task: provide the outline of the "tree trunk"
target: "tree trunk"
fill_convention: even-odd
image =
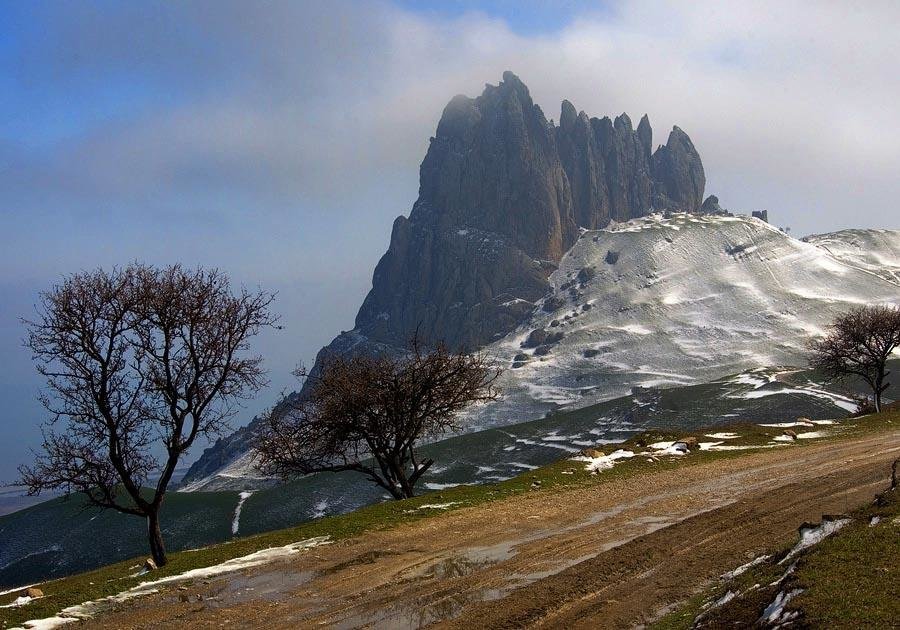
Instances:
[[[167,564],[167,560],[165,548],[160,528],[158,512],[154,511],[148,517],[148,537],[151,555],[158,568]]]

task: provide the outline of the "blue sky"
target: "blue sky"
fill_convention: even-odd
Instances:
[[[513,31],[527,36],[551,33],[562,29],[575,18],[583,15],[602,16],[612,11],[611,5],[605,2],[584,0],[499,0],[488,2],[480,2],[476,0],[431,0],[425,1],[405,0],[397,3],[401,8],[436,19],[458,18],[467,14],[478,13],[501,20]]]
[[[0,348],[4,367],[0,375],[0,481],[9,480],[39,441],[38,379],[22,346],[19,317],[28,316],[37,294],[66,272],[133,261],[219,266],[239,282],[278,291],[284,330],[262,336],[257,347],[267,358],[273,385],[236,421],[243,422],[291,383],[290,370],[352,324],[396,215],[407,214],[416,197],[418,167],[445,103],[456,93],[476,95],[507,68],[519,74],[550,118],[558,118],[560,100],[567,98],[593,116],[649,113],[659,143],[674,123],[689,132],[703,157],[710,192],[736,211],[767,208],[774,221],[798,234],[857,226],[898,227],[900,139],[895,110],[900,97],[897,3],[872,2],[854,6],[816,2],[713,3],[637,0],[630,2],[336,2],[196,0],[187,2],[6,2],[0,11]]]

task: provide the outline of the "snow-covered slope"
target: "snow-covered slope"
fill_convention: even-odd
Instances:
[[[847,230],[805,237],[803,240],[822,248],[840,260],[859,269],[876,274],[896,284],[900,282],[900,239],[896,230],[873,230]]]
[[[820,334],[835,315],[853,305],[885,302],[900,303],[900,231],[857,230],[813,237],[807,242],[794,239],[759,219],[677,214],[666,217],[655,215],[602,230],[584,232],[551,277],[553,291],[518,330],[485,349],[509,368],[503,378],[504,399],[474,420],[481,426],[524,420],[559,406],[579,407],[626,393],[632,387],[686,384],[705,381],[759,366],[805,365],[805,344],[810,337]],[[534,330],[547,332],[551,342],[523,349]]]
[[[507,368],[502,378],[503,398],[497,403],[471,411],[468,420],[471,430],[532,420],[558,409],[576,409],[629,394],[633,388],[698,384],[759,367],[807,365],[805,342],[823,331],[836,314],[854,305],[881,302],[900,303],[900,230],[850,230],[796,240],[757,218],[674,214],[650,216],[596,231],[585,231],[550,278],[552,289],[521,327],[483,350]],[[184,490],[261,487],[272,484],[252,469],[252,456],[244,453],[212,475],[191,482]],[[546,332],[543,342],[526,342],[535,330]]]

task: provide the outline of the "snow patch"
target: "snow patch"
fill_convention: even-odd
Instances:
[[[444,510],[448,509],[453,506],[461,504],[457,501],[451,501],[446,503],[434,504],[424,504],[418,507],[413,510],[405,510],[404,513],[413,513],[420,510]]]
[[[36,599],[26,595],[17,597],[11,604],[0,605],[0,608],[11,608],[23,606]]]
[[[241,511],[244,503],[253,493],[252,491],[244,491],[239,494],[239,499],[234,512],[231,531],[232,535],[238,534]]]
[[[590,472],[596,472],[613,468],[617,460],[631,458],[636,454],[631,451],[623,450],[617,450],[609,455],[593,458],[586,456],[579,456],[571,458],[574,461],[586,462],[585,469]]]
[[[429,482],[424,484],[427,489],[434,490],[438,490],[447,489],[459,486],[464,484],[458,483],[445,483]]]
[[[780,591],[773,602],[770,603],[763,613],[758,622],[760,624],[778,625],[794,618],[797,614],[796,612],[785,614],[784,608],[792,599],[802,592],[802,589],[793,589],[789,591]]]
[[[773,441],[780,442],[794,442],[797,438],[791,435],[782,434],[778,436],[772,437]]]
[[[686,443],[678,441],[674,441],[672,442],[659,442],[649,445],[649,448],[656,450],[655,455],[668,455],[679,456],[689,454],[689,448]]]
[[[748,570],[763,563],[769,559],[772,556],[767,554],[766,555],[762,555],[726,573],[721,576],[722,579],[730,580],[745,573]]]
[[[760,424],[758,426],[770,428],[781,428],[804,427],[811,427],[814,425],[810,422],[802,422],[798,421],[796,422],[768,423]]]
[[[851,522],[851,518],[841,518],[843,519],[825,520],[819,525],[814,527],[810,526],[802,527],[800,531],[800,540],[786,557],[779,562],[781,565],[804,550],[817,544],[829,536],[833,534]]]
[[[82,604],[65,608],[55,617],[27,621],[22,625],[25,629],[49,630],[64,624],[89,618],[106,602],[120,603],[136,597],[153,593],[158,591],[158,587],[189,580],[201,580],[223,574],[251,568],[289,557],[302,551],[319,546],[330,544],[330,536],[320,536],[293,543],[280,547],[268,548],[212,566],[190,570],[183,573],[165,577],[154,581],[143,582],[132,588],[100,600],[86,602]]]
[[[317,519],[322,517],[326,515],[330,505],[328,501],[323,499],[316,503],[313,507],[314,511],[313,518]]]

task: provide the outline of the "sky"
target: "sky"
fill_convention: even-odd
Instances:
[[[508,69],[519,75],[549,118],[558,118],[562,98],[593,116],[648,113],[659,144],[675,123],[689,134],[704,160],[708,192],[733,211],[768,208],[770,220],[797,235],[855,227],[900,227],[900,123],[897,116],[900,2],[690,2],[635,0],[627,2],[309,1],[52,1],[0,4],[0,354],[0,482],[14,480],[17,468],[40,443],[41,409],[35,399],[41,385],[22,342],[21,317],[31,316],[38,293],[69,272],[136,261],[220,267],[245,286],[276,291],[283,329],[262,334],[255,348],[266,357],[272,383],[234,422],[241,424],[292,385],[291,370],[300,363],[311,364],[318,349],[352,324],[378,259],[387,247],[393,217],[408,213],[417,195],[418,168],[444,105],[456,93],[474,96]]]

